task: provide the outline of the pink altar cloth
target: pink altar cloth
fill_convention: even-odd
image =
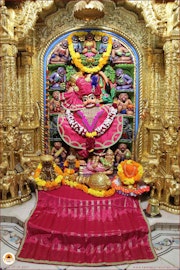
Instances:
[[[17,260],[40,263],[66,265],[88,265],[92,266],[99,265],[110,265],[139,262],[146,262],[153,261],[157,258],[152,246],[151,241],[149,228],[143,214],[138,199],[117,194],[107,198],[98,198],[87,194],[80,190],[73,189],[67,186],[63,186],[58,189],[51,191],[39,191],[37,205],[26,224],[25,235],[17,254]]]

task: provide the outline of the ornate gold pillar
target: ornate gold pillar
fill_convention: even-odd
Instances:
[[[161,109],[160,111],[162,101],[161,98],[161,90],[163,87],[163,78],[162,69],[163,57],[162,50],[158,49],[154,50],[147,50],[147,65],[148,73],[146,77],[145,86],[144,96],[148,102],[148,108],[142,108],[148,110],[148,114],[144,120],[144,126],[143,124],[144,130],[144,151],[142,161],[146,163],[148,161],[156,159],[157,161],[157,153],[159,153],[159,148],[161,136]]]
[[[179,76],[180,78],[179,70],[179,66],[180,62],[179,61],[180,57],[179,46],[179,40],[173,40],[167,39],[164,45],[165,65],[165,87],[166,91],[164,91],[163,102],[164,106],[163,107],[162,121],[163,129],[163,147],[165,154],[165,160],[166,164],[164,165],[166,177],[172,177],[172,165],[178,165],[178,150],[180,141],[179,140],[179,125],[180,127],[179,118]]]
[[[16,115],[17,117],[18,112],[18,108],[17,103],[18,105],[17,85],[17,76],[16,63],[17,49],[15,45],[13,44],[1,44],[0,53],[2,68],[2,75],[1,75],[3,79],[3,88],[2,103],[2,107],[3,113],[5,117]]]
[[[2,162],[3,145],[3,129],[2,125],[3,117],[3,78],[4,77],[0,76],[0,162]],[[0,74],[2,74],[2,65],[1,56],[0,59]]]
[[[28,144],[25,150],[25,155],[32,156],[36,156],[36,152],[40,151],[40,116],[38,111],[39,109],[37,105],[37,101],[33,100],[37,98],[33,96],[33,89],[34,85],[33,76],[33,68],[32,59],[33,53],[30,51],[20,51],[18,55],[18,83],[20,91],[19,100],[19,106],[22,113],[22,119],[20,129],[21,127],[21,132],[23,139],[28,140]]]
[[[21,76],[20,76],[22,81],[21,83],[22,95],[23,105],[22,103],[23,111],[23,115],[24,121],[25,119],[30,127],[31,123],[31,122],[33,114],[33,103],[34,103],[33,99],[32,90],[33,86],[32,77],[32,53],[28,52],[20,52],[20,69],[19,69]]]

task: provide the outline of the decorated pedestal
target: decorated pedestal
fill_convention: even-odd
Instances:
[[[108,265],[141,262],[147,262],[155,260],[156,256],[151,245],[150,232],[137,198],[129,197],[117,194],[117,193],[110,197],[98,198],[83,192],[83,191],[68,187],[63,185],[58,189],[51,191],[38,191],[38,202],[34,211],[26,224],[25,235],[17,256],[18,260],[30,262],[53,264],[77,265],[81,266],[86,265],[92,266],[99,265]]]

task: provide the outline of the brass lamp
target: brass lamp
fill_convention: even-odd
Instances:
[[[102,18],[104,15],[104,4],[97,0],[81,0],[76,3],[74,7],[74,17],[78,19],[87,21],[94,20],[100,18]]]

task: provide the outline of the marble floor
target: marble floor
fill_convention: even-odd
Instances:
[[[155,262],[147,263],[140,263],[120,265],[113,266],[91,267],[81,267],[54,265],[50,265],[30,263],[21,262],[16,260],[13,264],[9,265],[5,264],[3,258],[4,254],[11,253],[15,255],[19,247],[24,231],[24,223],[28,218],[30,214],[33,210],[35,206],[36,202],[36,196],[33,192],[31,199],[21,205],[14,206],[9,208],[0,209],[1,219],[0,227],[1,231],[1,242],[0,253],[1,259],[0,270],[7,270],[5,269],[14,270],[83,270],[151,270],[180,270],[180,233],[179,229],[180,219],[179,215],[174,215],[162,210],[161,211],[161,217],[147,218],[147,222],[149,223],[151,230],[152,238],[152,242],[158,257],[158,258]],[[147,206],[147,201],[142,201],[141,205],[144,210]]]

